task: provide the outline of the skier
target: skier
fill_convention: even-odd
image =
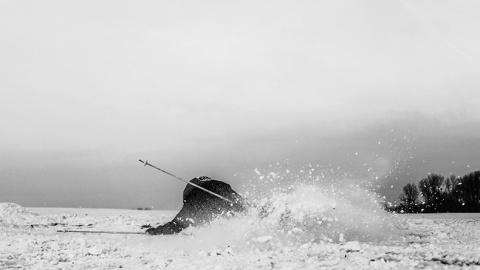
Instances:
[[[183,207],[173,220],[155,228],[151,228],[146,231],[146,234],[153,235],[162,235],[175,234],[190,226],[197,227],[209,222],[217,217],[229,217],[245,210],[245,204],[242,197],[232,189],[230,185],[218,180],[213,180],[205,175],[191,180],[190,182],[206,189],[229,200],[229,202],[219,197],[213,195],[188,183],[183,192]]]

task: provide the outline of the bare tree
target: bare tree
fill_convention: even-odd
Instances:
[[[419,195],[419,191],[416,185],[412,183],[410,183],[403,187],[403,192],[399,197],[401,205],[406,208],[407,211],[412,211],[416,204],[417,204]]]
[[[445,178],[443,176],[435,174],[431,174],[419,181],[419,186],[421,194],[424,199],[426,206],[432,210],[437,210],[443,200],[442,195],[442,187]]]
[[[459,183],[458,184],[458,192],[461,199],[467,208],[474,209],[480,207],[480,171],[475,171],[464,176],[458,179]]]

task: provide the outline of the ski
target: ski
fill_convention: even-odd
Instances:
[[[95,231],[77,230],[57,230],[57,232],[68,233],[82,233],[101,234],[140,234],[144,235],[146,233],[142,232],[134,232],[116,231]]]

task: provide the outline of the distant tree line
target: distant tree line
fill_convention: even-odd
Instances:
[[[457,177],[453,175],[446,177],[436,174],[430,174],[425,178],[421,179],[417,185],[410,183],[403,187],[403,193],[399,196],[400,204],[395,206],[389,205],[385,205],[386,210],[403,213],[417,213],[462,212],[480,212],[480,170],[467,174],[461,177]]]
[[[143,210],[148,211],[146,210],[151,210],[154,208],[152,207],[142,207],[144,208],[140,207],[136,207],[138,208],[132,208],[132,210]]]

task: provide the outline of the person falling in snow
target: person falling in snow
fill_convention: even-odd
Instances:
[[[190,182],[221,196],[216,196],[205,191],[188,183],[183,192],[183,207],[173,220],[155,228],[151,228],[146,231],[146,234],[153,235],[164,235],[175,234],[190,226],[197,227],[201,226],[209,222],[218,217],[230,217],[237,213],[242,212],[246,209],[244,199],[232,189],[230,185],[221,181],[215,180],[205,176],[191,179]]]

